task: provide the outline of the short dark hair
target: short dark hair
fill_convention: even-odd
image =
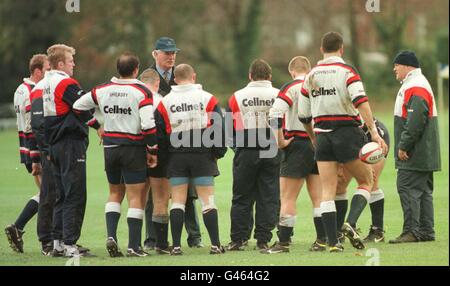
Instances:
[[[323,50],[324,53],[329,53],[338,51],[343,45],[343,39],[342,35],[336,32],[327,32],[322,38],[321,46]]]
[[[123,77],[128,77],[132,75],[135,70],[139,67],[140,63],[139,58],[133,54],[129,52],[124,52],[117,60],[117,70],[120,76]]]
[[[257,59],[252,62],[252,63],[249,70],[250,75],[252,80],[270,80],[272,74],[272,70],[269,64],[265,61],[261,59]]]
[[[29,68],[30,74],[34,74],[33,73],[35,69],[43,70],[43,68],[45,61],[48,61],[47,55],[43,54],[35,54],[30,60],[29,64]]]

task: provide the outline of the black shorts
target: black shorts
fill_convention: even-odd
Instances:
[[[314,149],[312,144],[309,139],[299,139],[291,142],[288,147],[284,148],[281,152],[281,158],[280,177],[301,178],[305,178],[311,174],[317,175],[318,171],[317,164],[314,158]]]
[[[121,146],[109,148],[104,148],[105,170],[110,184],[119,184],[123,183],[128,184],[133,184],[144,183],[147,177],[146,174],[147,167],[146,160],[146,153],[145,146]]]
[[[162,159],[158,156],[157,166],[154,168],[147,168],[147,177],[160,178],[167,178],[167,159]]]
[[[330,132],[325,132],[317,134],[316,138],[317,146],[315,156],[316,161],[336,161],[340,163],[346,163],[358,159],[360,150],[368,140],[361,128],[349,126],[340,127]]]
[[[219,172],[216,160],[213,154],[209,152],[202,153],[200,152],[177,152],[169,153],[169,157],[167,169],[167,174],[169,178],[176,177],[195,177],[218,176]]]

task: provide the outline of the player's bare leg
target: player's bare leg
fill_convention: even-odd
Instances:
[[[379,186],[379,181],[380,177],[385,165],[385,158],[379,162],[373,165],[372,165],[374,180],[374,182],[369,203],[371,212],[372,220],[372,224],[368,236],[363,240],[366,242],[384,242],[384,232],[383,228],[384,220],[383,222],[384,214],[384,194],[383,190]]]
[[[327,249],[325,247],[326,243],[326,235],[323,223],[321,210],[320,209],[320,205],[322,201],[322,187],[320,177],[319,175],[309,175],[306,180],[307,188],[313,207],[313,219],[315,227],[316,233],[316,240],[313,244],[310,249],[312,251],[322,251]]]
[[[319,171],[322,188],[322,199],[321,206],[322,218],[331,252],[339,252],[343,251],[342,245],[338,244],[337,234],[336,227],[336,209],[334,199],[335,199],[337,183],[338,179],[338,163],[334,161],[317,161]]]
[[[218,212],[217,207],[215,203],[214,196],[214,192],[213,177],[202,177],[201,179],[202,183],[199,183],[200,181],[198,177],[195,183],[199,199],[202,206],[202,210],[203,220],[208,232],[210,239],[211,243],[211,247],[210,254],[220,254],[225,252],[224,248],[221,245],[219,237],[218,216]]]
[[[153,204],[152,222],[155,230],[156,242],[156,252],[160,254],[169,254],[170,252],[168,241],[168,225],[169,221],[168,206],[170,194],[170,184],[168,179],[164,178],[157,178],[151,177],[150,180],[151,188],[152,192],[151,192]]]
[[[358,184],[357,190],[354,194],[352,200],[348,217],[346,223],[344,223],[342,230],[349,239],[353,246],[358,249],[363,249],[364,245],[361,239],[355,229],[357,221],[364,209],[370,199],[370,193],[372,189],[373,185],[373,176],[371,167],[360,160],[357,159],[350,162],[344,164],[344,166],[349,172],[356,180]]]
[[[5,233],[11,248],[15,251],[19,253],[23,253],[24,249],[23,248],[24,243],[22,237],[25,232],[24,229],[26,225],[34,216],[38,211],[40,192],[39,192],[29,200],[24,207],[14,223],[9,225],[5,227]],[[39,191],[41,180],[41,175],[34,175],[33,179]]]
[[[117,228],[118,224],[121,214],[121,204],[124,198],[125,194],[125,184],[110,184],[109,187],[110,191],[108,201],[105,207],[105,214],[107,230],[107,237],[106,247],[108,252],[111,257],[119,257],[124,256],[119,249],[117,242],[118,242],[117,235]]]
[[[182,255],[181,246],[181,238],[182,230],[184,222],[185,210],[185,206],[187,198],[187,193],[189,178],[171,178],[171,193],[172,201],[170,213],[170,223],[171,227],[172,239],[173,248],[170,254],[173,255]]]
[[[140,183],[136,184],[126,184],[126,191],[128,203],[128,210],[127,219],[129,231],[128,256],[137,256],[142,257],[148,255],[141,249],[141,244],[142,228],[144,215],[144,211],[146,200],[145,201],[146,196],[142,193],[146,193],[146,183]]]
[[[297,215],[296,204],[297,199],[305,180],[300,178],[280,177],[280,204],[281,202],[280,211],[279,225],[278,238],[278,242],[268,249],[264,250],[261,250],[261,253],[269,254],[282,253],[289,252],[289,247],[290,241],[296,222]]]
[[[345,237],[341,230],[345,221],[347,213],[348,207],[348,203],[347,188],[353,177],[348,170],[344,168],[343,164],[339,164],[338,178],[338,182],[336,192],[335,202],[336,208],[337,229],[338,235],[338,239],[340,243],[344,243]]]

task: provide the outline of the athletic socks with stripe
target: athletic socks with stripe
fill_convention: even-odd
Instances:
[[[203,212],[203,217],[204,223],[206,227],[211,241],[211,245],[216,246],[220,246],[219,234],[218,221],[218,214],[217,209],[211,209],[204,213]]]
[[[172,235],[173,247],[181,247],[181,236],[184,220],[185,213],[183,209],[175,208],[177,209],[172,209],[170,212],[170,219],[171,231]]]
[[[37,212],[38,210],[39,201],[39,197],[35,196],[27,202],[27,203],[14,224],[19,230],[23,230],[25,226]]]

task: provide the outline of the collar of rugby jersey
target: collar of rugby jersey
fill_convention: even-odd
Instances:
[[[35,85],[38,83],[36,83],[30,80],[32,79],[28,78],[25,78],[24,77],[23,82],[30,85]]]
[[[113,77],[111,80],[111,82],[119,84],[138,84],[145,85],[142,82],[136,79],[120,79],[116,77]]]
[[[172,86],[172,91],[177,92],[183,92],[191,90],[202,90],[202,85],[200,84],[185,84],[181,85],[178,85]]]
[[[420,68],[416,68],[418,69],[415,69],[411,71],[407,74],[405,78],[401,83],[402,84],[408,81],[412,80],[416,77],[422,75],[422,72]]]
[[[307,75],[301,75],[297,76],[294,80],[300,80],[304,81],[306,76]]]
[[[172,68],[171,68],[168,70],[167,71],[163,69],[156,64],[155,64],[157,72],[164,78],[164,73],[168,73],[168,79],[169,81],[172,77]]]
[[[49,70],[51,71],[47,71],[46,74],[47,76],[47,73],[50,77],[51,76],[55,74],[59,74],[64,76],[71,77],[68,74],[63,71],[59,70]]]
[[[326,58],[318,62],[318,65],[326,64],[337,63],[345,63],[345,62],[341,57],[337,56],[333,56]]]
[[[251,87],[272,87],[272,85],[271,81],[266,80],[263,80],[259,81],[252,81],[246,86]]]

